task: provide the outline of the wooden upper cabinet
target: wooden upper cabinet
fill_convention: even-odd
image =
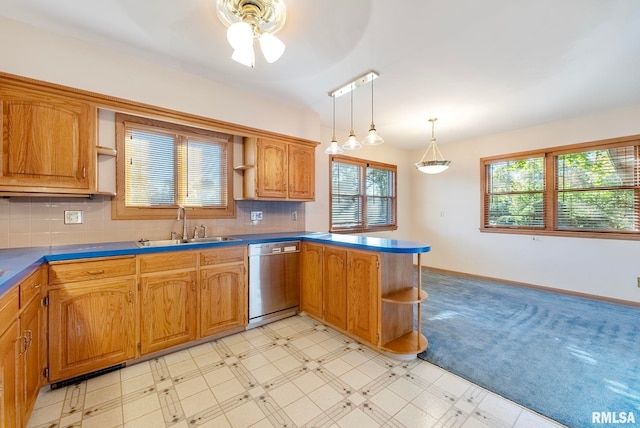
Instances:
[[[19,192],[81,193],[92,193],[96,191],[96,133],[97,111],[95,106],[58,95],[47,94],[45,91],[35,92],[3,85],[0,89],[0,104],[2,112],[2,143],[0,147],[2,158],[0,169],[0,191]]]
[[[315,148],[309,146],[289,144],[288,149],[288,196],[290,199],[303,200],[315,200]]]
[[[244,161],[247,165],[237,168],[244,170],[243,198],[248,199],[310,201],[315,200],[315,144],[299,143],[264,138],[246,137],[244,141]]]

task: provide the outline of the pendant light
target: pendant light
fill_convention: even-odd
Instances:
[[[432,135],[430,145],[419,162],[414,165],[420,171],[427,174],[436,174],[444,171],[449,168],[452,162],[444,159],[444,158],[437,146],[434,131],[435,122],[438,118],[430,118],[429,120],[432,125]]]
[[[373,118],[374,96],[374,90],[373,88],[375,77],[371,76],[371,123],[369,131],[367,135],[362,142],[362,144],[367,145],[378,145],[384,143],[383,138],[377,133],[374,122]]]
[[[345,150],[357,150],[362,148],[362,144],[357,141],[353,127],[353,92],[354,88],[352,87],[350,92],[351,104],[351,126],[350,133],[348,139],[341,147]]]
[[[338,144],[335,133],[335,95],[332,95],[333,105],[333,134],[331,142],[329,147],[325,150],[325,154],[340,154],[344,153],[344,151]]]

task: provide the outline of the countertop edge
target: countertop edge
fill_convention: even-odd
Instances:
[[[418,242],[361,236],[301,231],[297,232],[267,233],[262,234],[232,235],[238,239],[231,241],[194,243],[175,246],[139,247],[132,241],[97,244],[83,244],[62,246],[22,248],[0,250],[0,261],[4,254],[11,254],[3,261],[11,265],[7,268],[0,266],[7,271],[0,277],[0,297],[12,287],[21,281],[34,270],[46,262],[64,261],[89,258],[122,256],[203,249],[274,242],[286,240],[300,240],[340,246],[349,248],[387,253],[414,254],[430,252],[431,246]]]

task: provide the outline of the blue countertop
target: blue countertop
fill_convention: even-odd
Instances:
[[[383,252],[416,254],[430,251],[430,246],[426,244],[417,242],[360,236],[313,232],[285,232],[283,233],[274,233],[239,235],[233,235],[237,240],[221,242],[207,242],[157,247],[138,247],[134,241],[43,247],[8,249],[0,250],[0,296],[13,286],[21,281],[34,269],[46,262],[89,258],[188,250],[264,243],[298,239],[314,242],[343,246],[351,248]]]

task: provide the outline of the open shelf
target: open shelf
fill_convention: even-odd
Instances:
[[[428,298],[428,294],[427,292],[416,287],[408,287],[408,288],[396,291],[385,295],[381,297],[381,300],[385,302],[400,304],[414,304],[422,302]]]
[[[388,352],[400,354],[417,354],[427,349],[428,341],[426,337],[419,332],[414,330],[391,341],[383,345],[382,349]]]

